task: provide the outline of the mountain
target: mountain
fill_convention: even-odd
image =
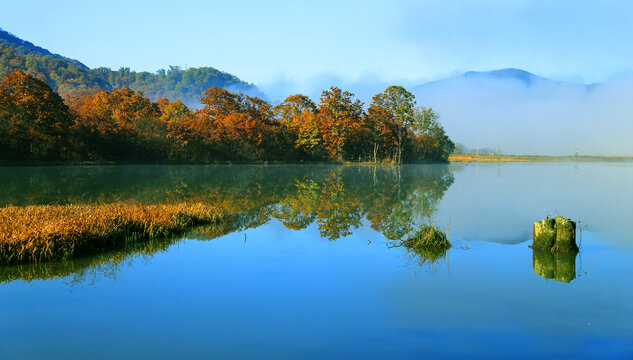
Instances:
[[[415,89],[430,87],[453,81],[464,81],[477,82],[493,80],[513,82],[524,85],[526,87],[531,87],[537,85],[549,84],[559,86],[566,86],[578,88],[585,88],[589,90],[596,88],[600,84],[592,84],[588,85],[577,83],[560,81],[542,77],[521,69],[511,68],[502,69],[487,71],[470,71],[466,72],[461,75],[419,85],[414,88]]]
[[[88,67],[78,61],[55,54],[43,48],[37,46],[27,41],[23,40],[8,32],[7,32],[0,28],[0,45],[13,47],[15,52],[20,55],[32,55],[42,57],[49,57],[61,60],[65,62],[70,63],[83,69],[88,70]]]
[[[112,88],[107,81],[93,72],[81,62],[52,53],[27,41],[20,39],[0,28],[0,79],[18,68],[46,82],[52,89],[61,94],[76,93],[93,88],[109,90]]]
[[[171,100],[180,100],[190,106],[197,106],[204,91],[211,87],[222,87],[237,92],[241,92],[257,96],[264,95],[253,85],[245,82],[233,75],[210,67],[191,68],[184,70],[178,67],[170,66],[169,70],[160,70],[155,73],[131,71],[128,67],[115,70],[107,68],[91,69],[79,61],[59,55],[21,39],[10,33],[0,29],[0,79],[16,69],[20,69],[46,82],[50,87],[61,95],[76,94],[90,89],[109,90],[120,88],[127,86],[134,90],[142,91],[145,95],[154,100],[165,97]]]
[[[505,69],[495,70],[484,72],[470,71],[463,74],[463,77],[468,78],[485,78],[508,79],[514,79],[524,83],[527,87],[538,81],[552,81],[552,80],[537,76],[531,73],[524,70],[512,68],[507,68]]]

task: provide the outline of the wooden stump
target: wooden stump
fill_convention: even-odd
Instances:
[[[558,216],[555,218],[556,238],[555,247],[554,252],[567,252],[565,253],[577,252],[578,250],[575,239],[576,231],[576,223],[569,219]]]
[[[535,222],[533,226],[533,241],[532,248],[537,249],[550,250],[555,244],[556,238],[555,219],[546,218],[539,222]]]
[[[578,252],[578,248],[575,241],[576,229],[576,222],[558,215],[556,218],[548,218],[535,222],[533,226],[533,241],[532,248],[538,250],[551,250],[552,252],[573,253]]]

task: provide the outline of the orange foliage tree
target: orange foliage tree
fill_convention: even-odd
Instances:
[[[192,117],[186,117],[180,122],[169,126],[169,137],[178,139],[184,151],[200,160],[264,160],[278,156],[279,140],[282,139],[279,124],[274,118],[273,108],[269,103],[261,99],[241,94],[235,94],[220,88],[210,88],[205,93],[201,101],[204,107],[196,112]]]
[[[101,91],[95,94],[87,94],[70,99],[71,107],[77,116],[77,122],[75,126],[75,133],[80,143],[76,147],[78,159],[87,160],[96,160],[159,159],[163,156],[161,143],[166,133],[166,127],[164,122],[160,120],[160,109],[157,104],[153,103],[140,92],[135,92],[128,88],[111,91]]]
[[[333,160],[343,160],[345,156],[344,150],[348,137],[352,136],[361,129],[363,110],[361,101],[353,99],[354,94],[340,89],[336,87],[332,87],[328,90],[323,90],[318,107],[317,120],[320,128],[324,150],[327,152],[329,158]]]
[[[19,70],[17,70],[3,78],[0,82],[0,152],[0,159],[13,161],[20,160],[33,160],[38,161],[65,160],[69,159],[69,129],[73,123],[73,118],[69,109],[64,103],[61,97],[53,91],[46,83]]]

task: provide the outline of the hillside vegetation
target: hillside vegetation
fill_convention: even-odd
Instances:
[[[163,98],[181,101],[189,106],[197,106],[202,95],[207,88],[214,87],[228,88],[233,91],[242,92],[252,95],[262,95],[254,85],[246,83],[235,76],[211,67],[191,68],[184,70],[176,66],[170,66],[168,70],[160,70],[155,73],[147,72],[136,72],[126,68],[115,70],[103,67],[95,69],[91,69],[79,61],[55,54],[0,29],[0,79],[16,70],[20,70],[43,81],[61,96],[77,95],[87,91],[112,90],[128,87],[136,91],[140,91],[153,101]]]

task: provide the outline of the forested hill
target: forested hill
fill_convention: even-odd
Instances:
[[[171,100],[179,100],[190,106],[197,106],[205,89],[212,87],[222,87],[233,91],[247,93],[253,95],[262,95],[254,85],[246,83],[235,76],[210,67],[192,68],[183,70],[178,67],[170,66],[169,70],[160,70],[156,73],[131,71],[128,67],[114,70],[107,68],[90,69],[80,62],[51,52],[0,29],[0,79],[17,68],[46,82],[50,87],[61,95],[76,94],[89,89],[112,90],[127,86],[134,90],[142,91],[144,95],[153,100],[166,97]]]
[[[47,50],[36,46],[29,42],[18,38],[0,28],[0,78],[2,78],[15,70],[19,69],[44,81],[55,91],[62,95],[70,93],[78,93],[84,90],[95,88],[107,90],[111,90],[111,86],[104,78],[93,72],[81,62],[51,53]]]
[[[233,75],[211,67],[191,68],[184,70],[176,66],[170,66],[168,70],[160,70],[155,73],[145,72],[135,72],[127,68],[122,68],[116,71],[106,68],[96,68],[89,71],[105,80],[115,90],[126,86],[134,90],[140,90],[153,101],[162,98],[167,98],[172,101],[179,100],[191,107],[198,107],[203,94],[206,89],[213,87],[225,88],[231,91],[245,93],[249,95],[262,97],[262,93],[253,85],[245,82]]]

